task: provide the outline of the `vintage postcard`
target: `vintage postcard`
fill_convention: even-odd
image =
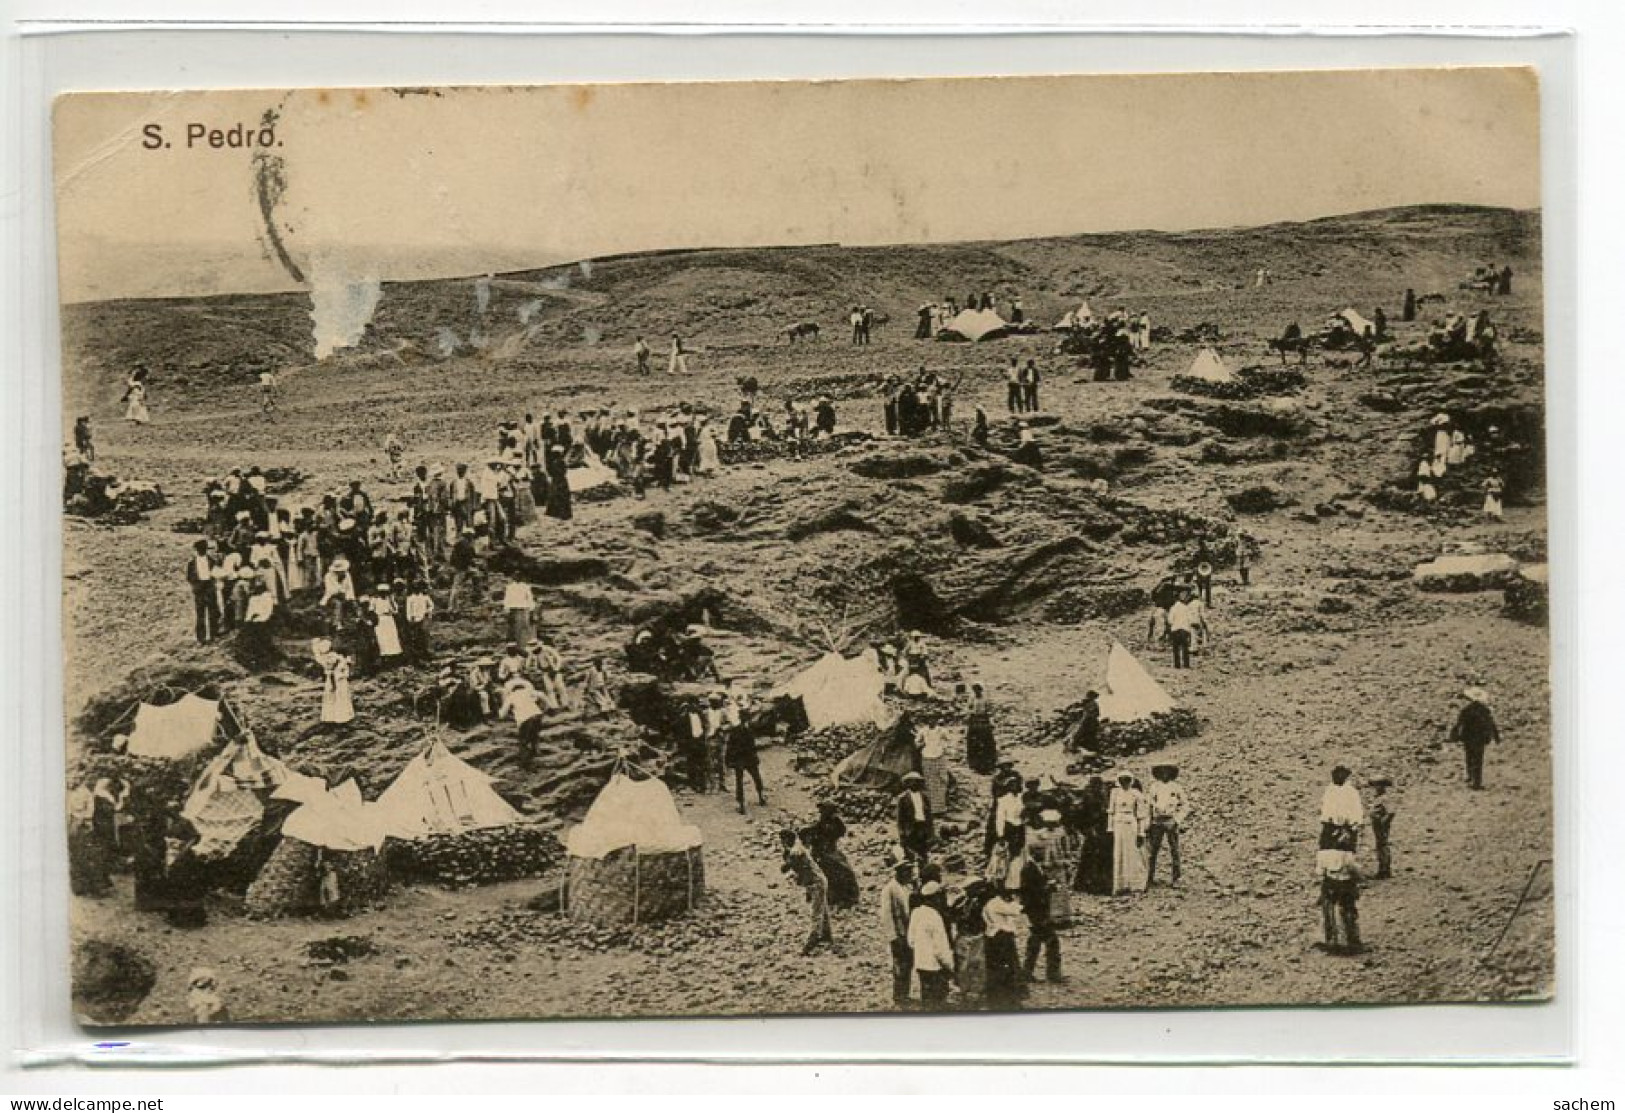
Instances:
[[[1538,74],[1528,69],[1464,68],[844,82],[90,93],[60,98],[53,123],[63,334],[64,663],[75,1014],[91,1026],[1518,1001],[1555,993]]]

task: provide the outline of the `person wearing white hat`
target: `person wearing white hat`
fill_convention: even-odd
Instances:
[[[1487,702],[1487,694],[1481,687],[1467,687],[1461,694],[1465,702],[1450,733],[1450,741],[1463,746],[1468,786],[1477,791],[1483,788],[1483,765],[1485,748],[1492,743],[1500,742],[1501,738],[1496,722]]]
[[[919,979],[922,1009],[940,1009],[945,1005],[954,971],[954,954],[946,924],[944,895],[939,881],[929,879],[921,886],[909,918],[907,941],[913,958],[914,969]]]
[[[330,610],[329,630],[335,632],[343,629],[350,609],[357,603],[355,582],[351,575],[349,559],[341,556],[332,561],[324,578],[324,591],[320,605]]]

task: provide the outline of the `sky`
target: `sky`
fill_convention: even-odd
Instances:
[[[1529,69],[1426,69],[714,84],[478,87],[428,90],[300,90],[67,94],[56,103],[54,136],[61,293],[65,301],[303,289],[319,275],[403,279],[525,269],[627,251],[714,246],[952,242],[1148,228],[1170,230],[1255,225],[1407,204],[1451,202],[1539,208],[1538,76]],[[275,146],[260,151],[187,142],[188,126],[256,128],[268,111],[276,115]],[[270,158],[283,187],[266,215],[260,188]]]

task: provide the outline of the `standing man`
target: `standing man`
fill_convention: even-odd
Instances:
[[[1039,951],[1044,952],[1046,980],[1053,983],[1062,982],[1060,943],[1052,915],[1052,883],[1040,866],[1025,849],[1022,854],[1019,875],[1019,892],[1021,907],[1030,926],[1025,948],[1024,969],[1027,981],[1033,980]]]
[[[1017,357],[1011,355],[1009,365],[1006,371],[1007,399],[1007,408],[1011,414],[1022,412],[1024,404],[1024,394],[1022,376]]]
[[[194,543],[194,553],[187,564],[186,577],[193,596],[195,617],[195,634],[198,644],[207,644],[221,633],[221,614],[214,575],[218,562],[212,552],[213,544],[209,540],[200,539]]]
[[[1345,831],[1339,833],[1332,845],[1318,850],[1316,857],[1316,876],[1320,883],[1320,899],[1324,936],[1324,949],[1330,953],[1350,955],[1360,953],[1363,949],[1359,935],[1357,905],[1360,875],[1357,866],[1352,833]]]
[[[1369,817],[1374,838],[1377,863],[1376,879],[1389,879],[1392,875],[1392,860],[1390,838],[1392,824],[1397,811],[1393,799],[1388,793],[1393,781],[1385,776],[1372,776],[1365,781],[1374,794],[1369,810]]]
[[[648,376],[651,372],[650,362],[651,350],[643,337],[639,335],[634,346],[634,350],[637,366],[637,371],[640,376]]]
[[[1041,375],[1035,360],[1029,359],[1024,370],[1023,381],[1023,405],[1026,411],[1032,413],[1040,412],[1039,398],[1039,390]]]
[[[1153,781],[1148,793],[1150,817],[1148,833],[1148,862],[1146,888],[1150,888],[1155,876],[1159,852],[1165,841],[1168,847],[1171,865],[1171,884],[1178,886],[1181,874],[1180,832],[1187,813],[1187,805],[1182,787],[1177,784],[1178,767],[1170,764],[1158,764],[1151,769]]]
[[[942,1008],[946,1003],[955,960],[943,910],[943,896],[940,882],[930,879],[922,885],[909,918],[908,943],[912,954],[914,970],[919,974],[922,1007],[929,1010]]]
[[[913,894],[912,886],[913,868],[907,861],[896,864],[892,877],[883,888],[880,897],[880,913],[882,936],[888,940],[892,965],[892,998],[894,1005],[905,1008],[909,1001],[913,971],[913,953],[909,943],[910,904]]]
[[[1321,849],[1334,848],[1343,831],[1349,834],[1350,850],[1357,846],[1358,834],[1365,822],[1364,806],[1357,788],[1350,782],[1351,772],[1346,766],[1338,765],[1331,770],[1330,781],[1323,793],[1320,809],[1321,833],[1319,843]]]
[[[896,808],[898,841],[911,856],[923,862],[927,859],[933,836],[933,826],[930,805],[924,793],[925,778],[918,772],[910,772],[902,778],[903,791],[898,795]]]
[[[1175,669],[1189,669],[1191,665],[1190,652],[1196,620],[1191,607],[1193,593],[1188,587],[1180,592],[1179,599],[1172,604],[1167,613],[1167,624]]]
[[[1462,745],[1464,750],[1467,780],[1470,788],[1476,790],[1483,789],[1483,762],[1485,749],[1489,744],[1500,741],[1500,735],[1492,713],[1487,704],[1487,693],[1480,687],[1469,687],[1461,694],[1465,702],[1450,733],[1450,742]]]
[[[468,464],[458,462],[455,466],[455,474],[449,485],[450,510],[456,534],[460,537],[464,530],[472,525],[473,514],[478,505],[478,494],[473,481],[468,475]]]

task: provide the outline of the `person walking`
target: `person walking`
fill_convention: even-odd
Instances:
[[[834,802],[825,801],[818,804],[819,818],[802,832],[803,841],[825,877],[828,887],[829,902],[832,908],[842,909],[856,906],[861,898],[857,876],[840,845],[840,841],[848,832]]]
[[[906,1007],[910,1001],[913,976],[913,953],[909,943],[910,903],[913,896],[913,866],[905,860],[894,866],[893,875],[882,889],[880,896],[880,917],[882,937],[888,941],[892,967],[892,1002],[899,1007]]]
[[[1501,741],[1499,730],[1487,701],[1487,693],[1480,687],[1470,687],[1461,692],[1465,702],[1450,733],[1450,741],[1463,746],[1468,786],[1476,791],[1483,788],[1483,774],[1484,754],[1488,745]]]
[[[728,728],[724,747],[724,759],[726,767],[734,772],[736,803],[740,815],[746,814],[744,789],[746,775],[750,777],[755,787],[759,805],[765,807],[767,803],[760,768],[756,736],[749,725],[741,723]]]

